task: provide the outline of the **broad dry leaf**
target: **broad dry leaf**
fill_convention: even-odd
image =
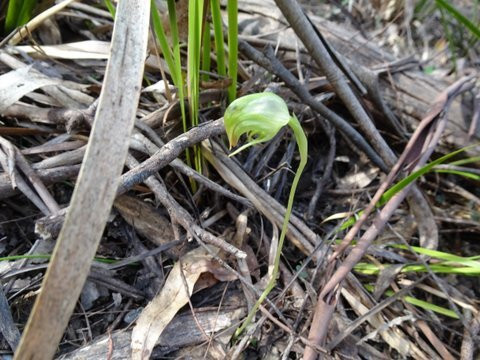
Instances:
[[[25,95],[41,87],[51,85],[58,84],[59,81],[37,73],[33,70],[31,66],[26,66],[9,72],[0,76],[0,113],[13,104]]]
[[[182,308],[187,303],[194,286],[202,272],[208,271],[211,266],[212,257],[208,251],[203,247],[199,247],[183,256],[176,264],[168,276],[164,286],[161,291],[145,308],[140,315],[136,325],[133,330],[132,335],[132,360],[138,360],[149,359],[156,342],[159,337],[181,307]],[[217,253],[218,249],[214,247],[210,247],[211,251]],[[188,292],[186,288],[185,282],[188,287]]]
[[[375,167],[369,167],[365,166],[359,170],[354,167],[348,174],[337,181],[338,185],[338,188],[343,189],[349,189],[353,188],[357,189],[361,189],[371,184],[371,183],[377,176],[379,172],[379,169]]]

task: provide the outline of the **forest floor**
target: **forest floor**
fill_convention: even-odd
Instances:
[[[308,161],[297,188],[276,284],[243,334],[235,334],[271,277],[289,193],[300,158],[292,131],[285,126],[270,141],[248,148],[231,158],[222,118],[228,103],[227,88],[232,81],[205,70],[200,85],[198,127],[183,135],[181,106],[168,69],[151,34],[134,130],[118,193],[86,281],[55,356],[61,359],[315,359],[317,354],[330,359],[478,359],[480,355],[480,144],[480,94],[479,90],[480,38],[435,1],[300,1],[309,22],[301,29],[293,28],[274,1],[239,1],[239,50],[237,98],[251,93],[274,92],[286,101],[290,113],[297,116],[308,139]],[[101,1],[73,2],[14,43],[5,37],[0,50],[0,359],[12,359],[40,291],[84,158],[105,75],[114,21]],[[456,8],[473,23],[478,22],[478,2],[455,1]],[[186,40],[186,1],[177,2],[180,39]],[[76,253],[71,253],[71,264],[64,277],[76,274]],[[182,62],[187,60],[187,47],[181,47]],[[84,212],[94,214],[96,209],[85,206]],[[211,69],[217,64],[212,50]]]

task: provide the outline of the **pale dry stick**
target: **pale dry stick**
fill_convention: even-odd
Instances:
[[[17,187],[41,212],[45,215],[50,215],[50,212],[48,208],[40,198],[30,187],[20,175],[19,175],[17,170],[13,167],[9,165],[9,161],[7,156],[0,148],[0,164],[4,169],[9,181],[7,184],[9,190]]]
[[[478,138],[477,131],[478,124],[480,121],[480,93],[479,93],[475,96],[474,103],[474,109],[472,118],[470,126],[468,131],[467,138],[467,142],[469,142],[474,137]]]
[[[122,194],[135,185],[144,182],[145,179],[154,174],[161,168],[167,165],[180,155],[184,149],[200,142],[210,137],[223,134],[225,131],[222,118],[211,122],[201,124],[201,125],[191,129],[168,142],[153,155],[148,159],[143,162],[137,167],[122,175],[122,180],[117,192]]]
[[[449,351],[445,345],[436,335],[424,320],[419,320],[415,323],[420,329],[423,333],[426,339],[432,344],[434,348],[441,356],[443,360],[456,360]],[[408,306],[413,308],[412,304]]]
[[[21,152],[23,155],[27,155],[42,154],[52,152],[60,152],[72,150],[76,149],[84,145],[86,143],[81,140],[74,140],[72,141],[67,141],[59,143],[45,144],[40,145],[31,147],[30,148],[22,149]]]
[[[60,208],[58,204],[50,193],[45,185],[40,178],[32,168],[28,162],[18,149],[16,149],[16,161],[18,166],[29,180],[33,186],[40,197],[48,208],[51,214],[55,214],[59,212]]]
[[[68,7],[75,10],[79,10],[79,11],[100,17],[110,20],[112,19],[112,14],[108,11],[89,5],[81,3],[73,3],[75,2],[68,4]]]
[[[169,164],[171,167],[187,176],[191,177],[208,188],[222,195],[238,202],[248,207],[252,206],[251,202],[244,198],[231,192],[220,185],[201,174],[191,168],[178,158],[176,158]],[[131,148],[135,148],[136,150],[144,152],[151,156],[155,154],[165,144],[149,126],[145,124],[140,124],[137,120],[136,126],[143,131],[145,131],[152,140],[148,139],[145,135],[135,131],[131,138],[131,144],[130,143]],[[138,147],[135,146],[137,141],[140,143]],[[135,142],[132,141],[135,138]]]
[[[147,43],[150,7],[150,1],[121,1],[118,6],[112,39],[112,46],[98,108],[87,151],[65,222],[56,244],[42,287],[42,291],[37,298],[14,359],[52,359],[61,338],[89,272],[90,265],[99,243],[116,193],[120,174],[128,151],[128,140],[133,127],[141,86]]]
[[[84,157],[87,148],[87,144],[79,148],[61,153],[47,158],[36,163],[32,164],[32,168],[35,170],[55,168],[56,167],[73,165],[81,163]]]
[[[236,231],[233,237],[233,243],[239,248],[241,249],[247,235],[248,214],[249,210],[246,210],[237,216],[236,222]],[[238,270],[245,278],[249,283],[249,285],[253,285],[249,268],[246,259],[237,259]],[[243,289],[247,302],[247,306],[249,312],[252,308],[255,302],[254,296],[249,290],[246,285],[242,285]]]
[[[75,165],[71,166],[64,166],[50,169],[42,170],[37,170],[36,173],[39,177],[43,183],[48,184],[46,185],[55,183],[76,177],[79,171],[81,165]],[[12,188],[12,182],[7,173],[0,173],[0,200],[7,198],[16,194],[18,192]]]
[[[81,126],[83,127],[85,123],[89,124],[93,123],[93,117],[96,107],[96,100],[86,109],[77,109],[55,108],[51,109],[47,108],[42,108],[18,101],[14,104],[2,111],[2,116],[16,118],[26,119],[34,123],[50,124],[58,126],[63,125],[67,129],[67,133],[76,129]]]
[[[145,180],[145,182],[155,194],[157,198],[167,210],[171,218],[172,222],[180,224],[184,229],[193,235],[194,234],[201,238],[206,243],[216,246],[240,259],[246,258],[246,253],[242,251],[220,238],[213,235],[195,224],[193,217],[171,196],[164,184],[153,176],[151,176]],[[127,159],[127,166],[132,167],[138,166],[140,164],[130,155]]]
[[[55,200],[41,180],[20,151],[19,149],[6,139],[0,136],[0,144],[4,147],[8,147],[12,150],[14,158],[15,164],[25,175],[33,186],[39,196],[50,212],[50,214],[54,214],[59,212],[60,208]]]

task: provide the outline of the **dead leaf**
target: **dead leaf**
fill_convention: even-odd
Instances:
[[[0,111],[4,110],[25,95],[41,87],[50,85],[59,84],[58,80],[49,78],[39,74],[33,73],[31,65],[20,69],[11,71],[1,76],[0,77]]]
[[[110,46],[110,42],[95,40],[88,40],[84,41],[55,45],[32,46],[28,45],[17,46],[12,49],[21,53],[26,53],[33,56],[34,54],[51,57],[57,59],[69,59],[73,60],[84,59],[100,59],[104,60],[108,59]]]
[[[177,312],[187,303],[194,286],[201,274],[211,268],[207,264],[212,261],[212,256],[204,247],[199,247],[183,256],[176,264],[168,276],[164,286],[161,291],[145,308],[140,315],[136,325],[133,330],[132,335],[132,360],[140,360],[149,359],[156,342],[166,327],[174,317]],[[212,252],[217,253],[219,248],[209,247]],[[184,283],[187,283],[188,291],[184,284]]]

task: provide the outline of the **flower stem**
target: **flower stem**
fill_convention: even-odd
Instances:
[[[238,328],[235,334],[235,338],[239,336],[251,322],[255,314],[262,303],[275,286],[279,269],[280,259],[285,237],[288,229],[288,225],[291,214],[294,199],[299,180],[307,162],[308,156],[308,142],[305,134],[298,120],[294,114],[289,120],[288,125],[292,130],[298,146],[300,154],[300,161],[292,183],[288,200],[287,206],[274,262],[274,266],[272,275],[265,289],[253,307],[240,328]]]

